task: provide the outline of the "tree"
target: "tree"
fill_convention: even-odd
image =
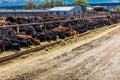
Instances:
[[[50,8],[51,6],[50,2],[41,2],[38,7],[41,9]]]
[[[37,6],[33,3],[35,2],[28,2],[25,7],[25,9],[35,9],[36,7]]]
[[[66,4],[61,0],[50,0],[51,4],[51,7],[58,6],[66,6]]]
[[[57,6],[66,6],[66,4],[61,0],[52,0],[45,2],[41,2],[39,5],[40,10],[41,9],[50,8]]]
[[[118,6],[114,9],[117,11],[120,11],[120,6]]]
[[[85,0],[74,0],[73,5],[82,4],[84,4],[88,6],[88,2]]]

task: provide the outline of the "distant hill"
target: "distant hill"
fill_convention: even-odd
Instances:
[[[22,9],[26,6],[22,5],[18,5],[20,6],[0,6],[0,8],[5,9]]]
[[[116,6],[120,6],[120,3],[90,3],[91,6],[107,6],[109,8],[115,8]]]

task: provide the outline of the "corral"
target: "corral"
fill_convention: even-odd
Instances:
[[[105,40],[105,42],[107,38],[109,39],[111,38],[109,33],[107,37],[106,37],[101,39],[101,41],[97,40],[98,41],[92,41],[94,39],[89,40],[91,41],[93,42],[85,44],[82,46],[79,45],[79,40],[83,41],[82,45],[89,37],[96,37],[93,35],[98,35],[98,33],[102,33],[102,29],[104,31],[110,28],[117,26],[114,24],[118,24],[120,21],[120,13],[118,12],[85,12],[79,15],[69,17],[65,19],[57,17],[42,16],[36,17],[37,16],[27,18],[23,17],[18,17],[10,16],[5,19],[0,21],[1,24],[0,29],[0,53],[1,51],[0,61],[1,65],[3,63],[3,66],[0,66],[1,70],[0,73],[4,73],[0,75],[1,78],[6,79],[11,77],[11,79],[21,79],[23,80],[28,79],[32,79],[34,76],[34,79],[48,79],[57,80],[61,76],[60,80],[61,79],[76,79],[77,75],[73,76],[71,74],[65,73],[65,77],[62,76],[64,75],[59,74],[59,70],[61,73],[61,69],[63,69],[67,66],[64,66],[64,62],[69,64],[69,60],[70,61],[75,58],[75,59],[76,60],[71,63],[77,62],[78,58],[84,53],[88,55],[83,56],[83,58],[86,56],[90,56],[82,62],[86,62],[85,63],[81,63],[82,67],[76,67],[81,70],[85,68],[84,67],[88,66],[87,69],[86,69],[78,73],[77,73],[77,69],[73,69],[71,70],[81,76],[80,79],[84,79],[84,78],[88,79],[86,75],[92,72],[91,70],[93,70],[92,66],[94,66],[94,64],[91,66],[87,65],[87,64],[90,59],[90,63],[95,60],[97,59],[93,57],[94,55],[94,51],[92,55],[89,50],[91,49],[91,47],[95,48],[99,46],[103,46],[101,42]],[[22,66],[19,68],[24,69],[19,74],[19,70],[18,67],[11,70],[7,69],[9,68],[1,69],[7,64],[3,62],[6,62],[9,66],[9,60],[13,59],[20,60],[15,58],[22,55],[29,54],[27,55],[35,54],[35,56],[45,54],[45,52],[49,57],[48,61],[47,61],[46,57],[44,60],[46,60],[42,62],[42,59],[39,58],[39,61],[34,62],[28,65],[27,66],[28,69],[24,70],[26,66]],[[52,52],[53,49],[57,49],[61,46],[64,46],[57,55],[57,50],[56,53]],[[110,59],[106,56],[104,56],[105,58],[100,57],[100,62],[105,61]],[[69,47],[65,47],[65,45],[69,46],[68,42],[69,43],[72,43],[71,44],[73,48]],[[33,66],[34,64],[38,66],[34,68],[34,69],[28,66]],[[48,75],[45,75],[49,73],[50,72],[54,74],[50,74],[50,75],[55,77],[51,77]],[[26,56],[22,56],[20,59],[21,62],[25,57]],[[54,56],[49,56],[50,54],[47,53],[50,53],[54,54]],[[9,73],[16,72],[17,72],[16,75],[12,74]],[[66,53],[67,49],[73,52],[68,52]],[[117,31],[112,33],[115,34],[119,32]],[[97,65],[99,62],[96,61],[95,65]],[[73,74],[72,71],[66,71],[69,73],[69,72]],[[29,63],[29,61],[24,63],[24,64]],[[62,64],[63,67],[58,67]],[[80,52],[77,52],[78,48]],[[90,54],[87,54],[88,50]],[[98,55],[102,56],[102,53]],[[70,62],[70,67],[71,65],[74,67]],[[9,54],[6,55],[7,51]],[[37,62],[39,63],[40,60],[40,66]],[[72,44],[73,43],[74,43],[77,42],[76,44]],[[48,62],[48,64],[43,63]],[[17,65],[13,66],[11,67],[17,67],[15,66]],[[54,72],[58,73],[56,74],[56,76]],[[41,76],[41,72],[42,74],[44,76]],[[119,40],[115,37],[117,40],[115,41]],[[7,76],[6,78],[6,74],[8,74]],[[63,71],[68,70],[66,69]],[[29,57],[32,58],[32,57],[33,56]],[[57,71],[54,70],[57,69]],[[93,78],[89,79],[92,80],[92,79]],[[110,44],[106,45],[107,46]],[[14,52],[13,54],[11,53]],[[29,59],[32,60],[34,59]],[[29,76],[32,75],[31,77]]]
[[[14,50],[21,51],[19,50],[23,47],[28,47],[32,45],[39,45],[42,43],[40,42],[51,41],[55,41],[59,39],[65,39],[67,37],[73,36],[87,31],[90,30],[98,28],[105,26],[114,24],[119,23],[120,19],[119,14],[119,12],[114,13],[100,12],[91,12],[91,16],[89,12],[89,17],[87,13],[86,14],[85,12],[83,17],[75,18],[76,16],[72,19],[68,19],[60,20],[59,18],[53,17],[43,17],[39,18],[35,17],[31,18],[24,18],[16,17],[18,18],[11,17],[7,17],[6,20],[1,20],[0,22],[2,26],[0,28],[1,34],[0,46],[0,50],[1,52],[5,51]],[[57,20],[59,21],[54,21]],[[82,14],[81,15],[82,17]]]

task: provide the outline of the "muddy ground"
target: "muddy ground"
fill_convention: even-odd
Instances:
[[[48,53],[50,54],[42,55],[42,56],[21,62],[18,62],[17,65],[14,65],[17,60],[12,63],[8,65],[4,65],[4,67],[1,63],[0,70],[0,80],[120,80],[120,26],[102,33],[95,36],[91,39],[84,40],[84,42],[78,42],[74,44],[54,50],[55,51]],[[36,54],[38,53],[40,52],[36,52]]]

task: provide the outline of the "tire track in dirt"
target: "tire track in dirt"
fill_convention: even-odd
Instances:
[[[81,63],[80,63],[76,66],[72,68],[68,69],[68,71],[64,71],[65,73],[64,72],[62,76],[62,72],[53,73],[52,75],[47,74],[50,76],[45,77],[41,78],[45,80],[45,79],[54,80],[70,80],[68,79],[73,80],[71,79],[75,80],[73,79],[86,80],[101,80],[101,78],[99,77],[95,79],[95,77],[90,77],[92,76],[88,77],[86,76],[88,76],[92,73],[93,76],[93,72],[96,70],[94,70],[97,66],[98,69],[101,68],[105,67],[107,65],[111,66],[109,65],[111,64],[110,61],[115,54],[117,53],[118,49],[114,48],[115,49],[107,48],[106,47],[107,51],[104,51],[104,50],[103,48],[103,52],[106,53],[105,55],[98,60],[97,61],[95,56],[94,58],[94,55],[89,57],[86,59]],[[86,68],[86,64],[87,66],[90,62],[91,66],[92,67]],[[111,44],[110,45],[114,43],[110,42]],[[78,77],[76,79],[75,76],[76,76]],[[77,76],[77,74],[78,73],[79,76]],[[54,72],[56,71],[51,70]],[[118,45],[117,48],[119,47]],[[96,71],[98,71],[97,69]],[[56,77],[57,76],[59,77]]]

